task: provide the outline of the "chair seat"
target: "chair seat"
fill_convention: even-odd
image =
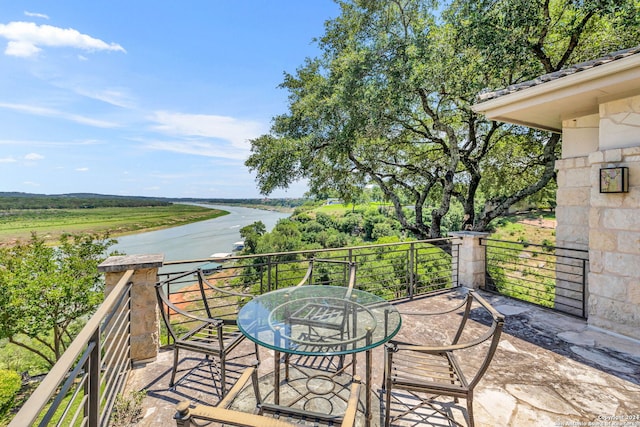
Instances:
[[[176,338],[175,345],[182,347],[181,348],[194,350],[202,352],[208,350],[212,354],[216,354],[221,351],[220,342],[218,336],[218,327],[211,323],[201,323],[196,327]],[[228,351],[232,349],[240,343],[244,339],[244,335],[239,330],[226,330],[223,327],[222,342],[222,349]]]
[[[394,363],[391,369],[391,380],[395,386],[399,386],[407,390],[422,391],[427,391],[431,390],[435,393],[444,392],[464,397],[468,389],[468,383],[462,370],[458,369],[459,364],[454,355],[450,353],[428,354],[416,352],[402,352],[394,355]]]
[[[386,395],[385,400],[385,427],[391,424],[391,394],[396,389],[408,391],[420,400],[420,404],[411,406],[396,417],[402,417],[426,405],[435,409],[432,404],[435,396],[446,396],[466,399],[468,426],[474,427],[473,410],[473,390],[488,368],[498,346],[505,318],[472,289],[462,298],[451,298],[454,306],[443,311],[428,313],[410,313],[425,316],[448,316],[441,319],[440,325],[448,325],[456,331],[451,342],[432,346],[414,344],[392,340],[386,346],[385,376],[384,385]],[[490,315],[491,323],[487,325],[471,319],[472,305]],[[449,414],[436,409],[442,415],[459,425]],[[461,360],[466,362],[463,367]]]

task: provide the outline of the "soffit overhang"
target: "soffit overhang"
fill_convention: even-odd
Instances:
[[[527,88],[478,103],[471,107],[476,112],[483,113],[492,120],[516,124],[562,134],[562,121],[597,113],[599,113],[599,104],[640,94],[640,55],[636,54],[609,63]]]

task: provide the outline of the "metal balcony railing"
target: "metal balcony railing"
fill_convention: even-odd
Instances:
[[[307,271],[308,260],[313,257],[333,260],[354,261],[357,266],[355,288],[365,290],[389,300],[413,297],[440,289],[458,286],[458,259],[459,245],[455,239],[436,239],[430,240],[343,248],[274,253],[246,256],[233,256],[221,260],[221,265],[212,271],[210,276],[220,288],[243,293],[258,294],[297,284]],[[167,295],[180,308],[200,315],[204,314],[204,307],[197,304],[201,299],[199,288],[195,284],[195,278],[188,273],[200,267],[211,269],[210,259],[168,262],[159,274],[159,280],[165,283]],[[315,266],[311,284],[344,284],[347,276],[346,264],[320,263]],[[214,302],[216,315],[234,317],[242,301],[223,295],[210,295]],[[179,328],[181,319],[175,318],[170,321]],[[168,337],[165,333],[163,342],[168,344]],[[170,319],[173,313],[167,313]]]
[[[122,391],[132,364],[130,345],[131,281],[134,271],[130,270],[125,273],[58,362],[12,420],[9,426],[108,426],[118,394]],[[303,276],[307,267],[307,260],[312,257],[353,261],[357,262],[356,287],[389,299],[409,298],[438,289],[458,286],[458,240],[452,239],[431,240],[320,250],[275,253],[225,258],[217,270],[214,265],[209,277],[216,282],[216,286],[256,294],[296,284]],[[201,310],[197,303],[201,298],[198,290],[191,287],[197,280],[190,272],[202,267],[211,268],[211,259],[166,262],[158,274],[158,281],[168,281],[170,297],[178,304],[188,305],[193,310]],[[330,284],[344,281],[347,273],[342,263],[327,263],[315,269],[312,283]],[[242,301],[221,298],[215,305],[215,313],[220,316],[235,316]],[[175,318],[171,321],[179,323],[182,319]]]
[[[484,289],[582,318],[587,318],[586,301],[586,287],[588,260],[588,251],[584,250],[561,247],[491,239],[480,239],[486,251],[486,283]]]
[[[116,397],[122,390],[131,367],[131,361],[129,357],[130,335],[130,295],[132,271],[128,271],[117,284],[56,364],[9,424],[10,427],[33,426],[87,426],[94,427],[107,425]]]

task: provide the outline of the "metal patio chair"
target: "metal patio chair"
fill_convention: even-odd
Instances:
[[[332,330],[343,338],[351,333],[350,314],[344,305],[339,304],[333,305],[309,303],[301,312],[300,316],[292,314],[290,322],[307,327],[306,336],[306,341],[313,342],[315,337],[320,337],[318,329]],[[346,288],[344,299],[349,299],[356,283],[356,262],[333,259],[311,258],[308,263],[307,271],[296,287],[313,285],[322,286],[341,286]],[[338,360],[337,366],[332,357],[304,356],[298,356],[296,363],[299,365],[330,370],[334,366],[337,371],[343,370],[345,355],[337,356]],[[346,269],[345,282],[338,285],[330,285],[331,280],[321,276],[316,267],[320,264],[326,264],[343,265]],[[289,366],[291,358],[291,354],[285,354],[285,378],[289,378]],[[318,346],[322,346],[322,338],[318,338]],[[308,350],[312,351],[312,344],[308,344]],[[353,373],[355,376],[355,364],[353,364]]]
[[[499,342],[505,318],[499,313],[483,298],[474,291],[470,289],[460,303],[454,307],[437,313],[403,313],[403,315],[419,315],[423,316],[448,315],[447,322],[458,322],[456,332],[452,341],[444,345],[422,345],[393,340],[386,344],[384,377],[383,384],[385,391],[385,426],[389,426],[391,421],[391,398],[393,391],[398,389],[410,392],[420,403],[395,416],[396,420],[424,406],[429,406],[443,416],[459,425],[450,415],[433,406],[435,396],[446,396],[466,399],[468,422],[469,427],[474,427],[473,410],[473,391],[489,367]],[[470,327],[475,321],[469,318],[473,311],[475,316],[482,316],[479,311],[484,311],[484,320],[488,325]],[[468,362],[471,357],[480,361],[473,366]]]
[[[262,402],[258,381],[256,365],[246,369],[227,395],[216,406],[198,405],[190,406],[189,402],[183,401],[176,406],[177,412],[174,417],[178,427],[193,427],[202,425],[202,421],[217,422],[226,425],[245,427],[299,427],[301,422],[310,422],[314,425],[328,425],[344,427],[354,427],[356,418],[361,384],[359,377],[355,377],[350,387],[344,415],[339,416],[302,410],[275,405],[269,405]],[[234,400],[245,387],[251,378],[256,404],[256,413],[241,412],[230,408]],[[265,413],[272,415],[268,417]]]
[[[212,357],[218,358],[221,395],[224,397],[226,390],[226,363],[229,353],[236,349],[245,337],[238,329],[236,319],[227,315],[217,314],[213,312],[210,301],[211,294],[215,294],[222,299],[252,298],[252,295],[235,292],[227,289],[222,289],[209,282],[202,271],[198,269],[195,274],[198,280],[200,300],[190,301],[193,307],[188,310],[184,306],[179,307],[170,300],[165,289],[173,281],[194,274],[190,272],[156,284],[156,294],[166,328],[173,341],[174,351],[173,367],[169,387],[174,387],[176,374],[180,359],[179,350],[187,350],[203,354],[208,361]],[[172,323],[169,313],[181,320]],[[258,346],[254,345],[255,357],[258,358]]]

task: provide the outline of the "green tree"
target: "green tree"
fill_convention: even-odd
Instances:
[[[435,2],[424,0],[340,0],[341,15],[326,23],[326,31],[319,41],[321,56],[308,60],[293,74],[286,74],[281,87],[289,91],[289,113],[276,117],[270,133],[252,140],[252,153],[245,165],[256,172],[260,190],[266,194],[279,187],[284,188],[300,178],[307,178],[312,195],[336,192],[342,200],[355,200],[366,185],[375,184],[392,204],[402,227],[420,238],[441,237],[444,220],[455,200],[463,207],[462,229],[485,230],[492,220],[506,214],[511,206],[541,191],[555,179],[554,164],[560,149],[560,135],[486,120],[471,110],[478,93],[487,88],[504,87],[616,49],[639,43],[638,20],[640,5],[635,0],[458,0],[445,3],[439,10]],[[413,207],[410,217],[403,208],[409,202]]]
[[[239,232],[245,243],[245,251],[251,254],[256,253],[257,246],[260,236],[264,235],[266,231],[266,225],[261,221],[257,221],[253,223],[241,228]]]
[[[286,252],[295,251],[301,249],[302,247],[301,233],[296,222],[286,219],[279,221],[271,232],[265,234],[259,239],[256,253],[265,253]],[[295,255],[284,255],[279,259],[283,260],[291,258],[295,259]]]
[[[58,247],[45,246],[44,239],[33,233],[28,242],[0,249],[0,337],[41,357],[49,366],[53,366],[74,338],[73,332],[103,300],[103,280],[97,269],[97,265],[106,258],[106,250],[117,241],[108,238],[108,236],[88,235],[63,235]]]

